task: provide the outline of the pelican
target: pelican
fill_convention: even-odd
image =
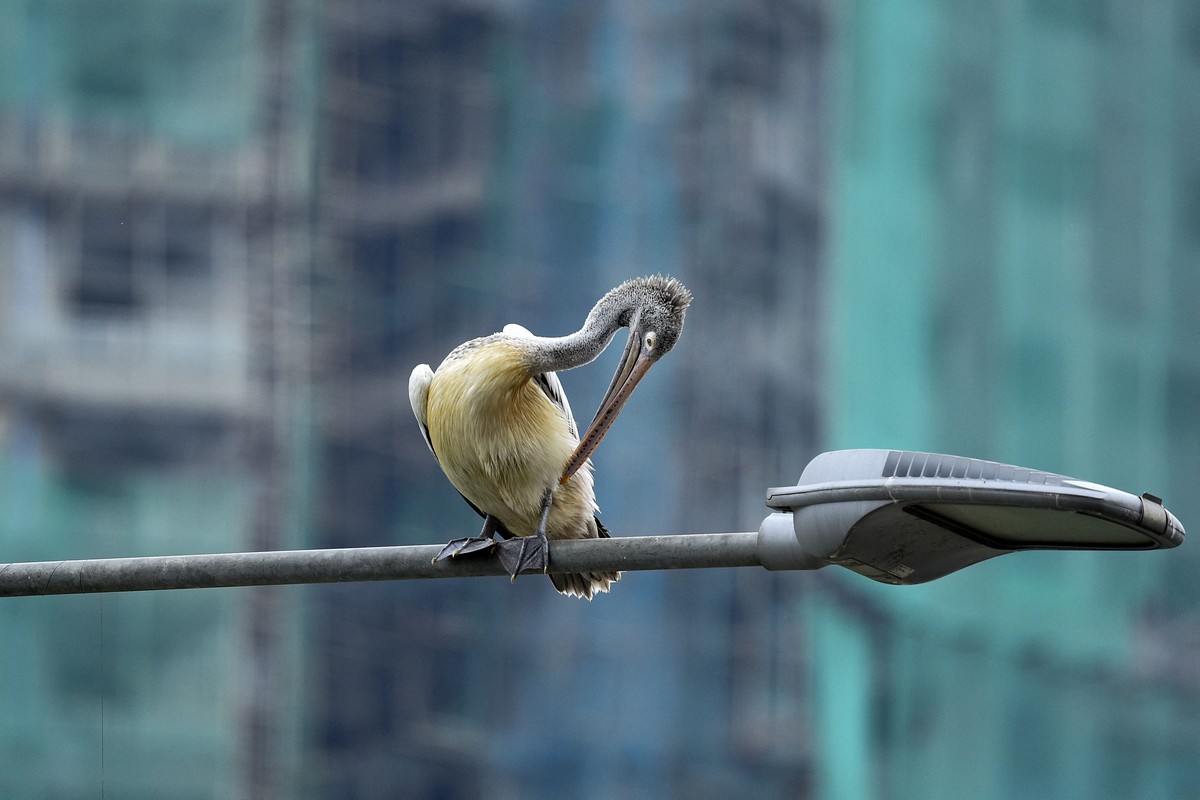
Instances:
[[[656,276],[628,280],[605,294],[590,311],[581,330],[563,337],[536,337],[520,325],[506,325],[503,332],[468,341],[452,350],[435,372],[425,363],[414,368],[409,381],[409,398],[424,439],[451,483],[484,521],[481,535],[449,541],[434,561],[494,549],[514,581],[518,572],[548,569],[548,539],[607,538],[609,534],[598,518],[590,457],[649,368],[674,347],[692,294],[675,278]],[[599,356],[622,326],[630,331],[621,361],[591,423],[581,440],[566,394],[556,372],[586,365]],[[580,574],[549,575],[559,593],[590,599],[620,578],[620,572],[591,572]]]

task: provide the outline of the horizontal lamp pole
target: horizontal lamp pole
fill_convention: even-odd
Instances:
[[[234,553],[8,563],[0,565],[0,597],[297,584],[491,576],[507,574],[496,556],[481,553],[432,563],[444,545],[405,546]],[[674,535],[551,541],[549,572],[560,573],[760,566],[757,532]]]

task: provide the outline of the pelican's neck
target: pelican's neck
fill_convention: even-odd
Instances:
[[[528,352],[530,368],[535,373],[540,373],[565,370],[585,365],[596,359],[608,345],[616,332],[621,327],[620,320],[625,308],[602,302],[592,310],[580,331],[561,337],[533,337]]]

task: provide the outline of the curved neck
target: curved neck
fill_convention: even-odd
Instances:
[[[528,357],[531,370],[536,373],[566,370],[585,365],[597,358],[608,345],[616,332],[621,326],[619,321],[623,309],[599,303],[588,316],[583,327],[577,332],[561,337],[533,337]]]

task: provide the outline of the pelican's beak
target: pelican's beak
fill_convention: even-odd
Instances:
[[[620,364],[591,424],[564,469],[560,482],[564,484],[582,467],[606,434],[637,385],[654,363],[654,359],[641,348],[641,334],[635,330],[631,330]]]

